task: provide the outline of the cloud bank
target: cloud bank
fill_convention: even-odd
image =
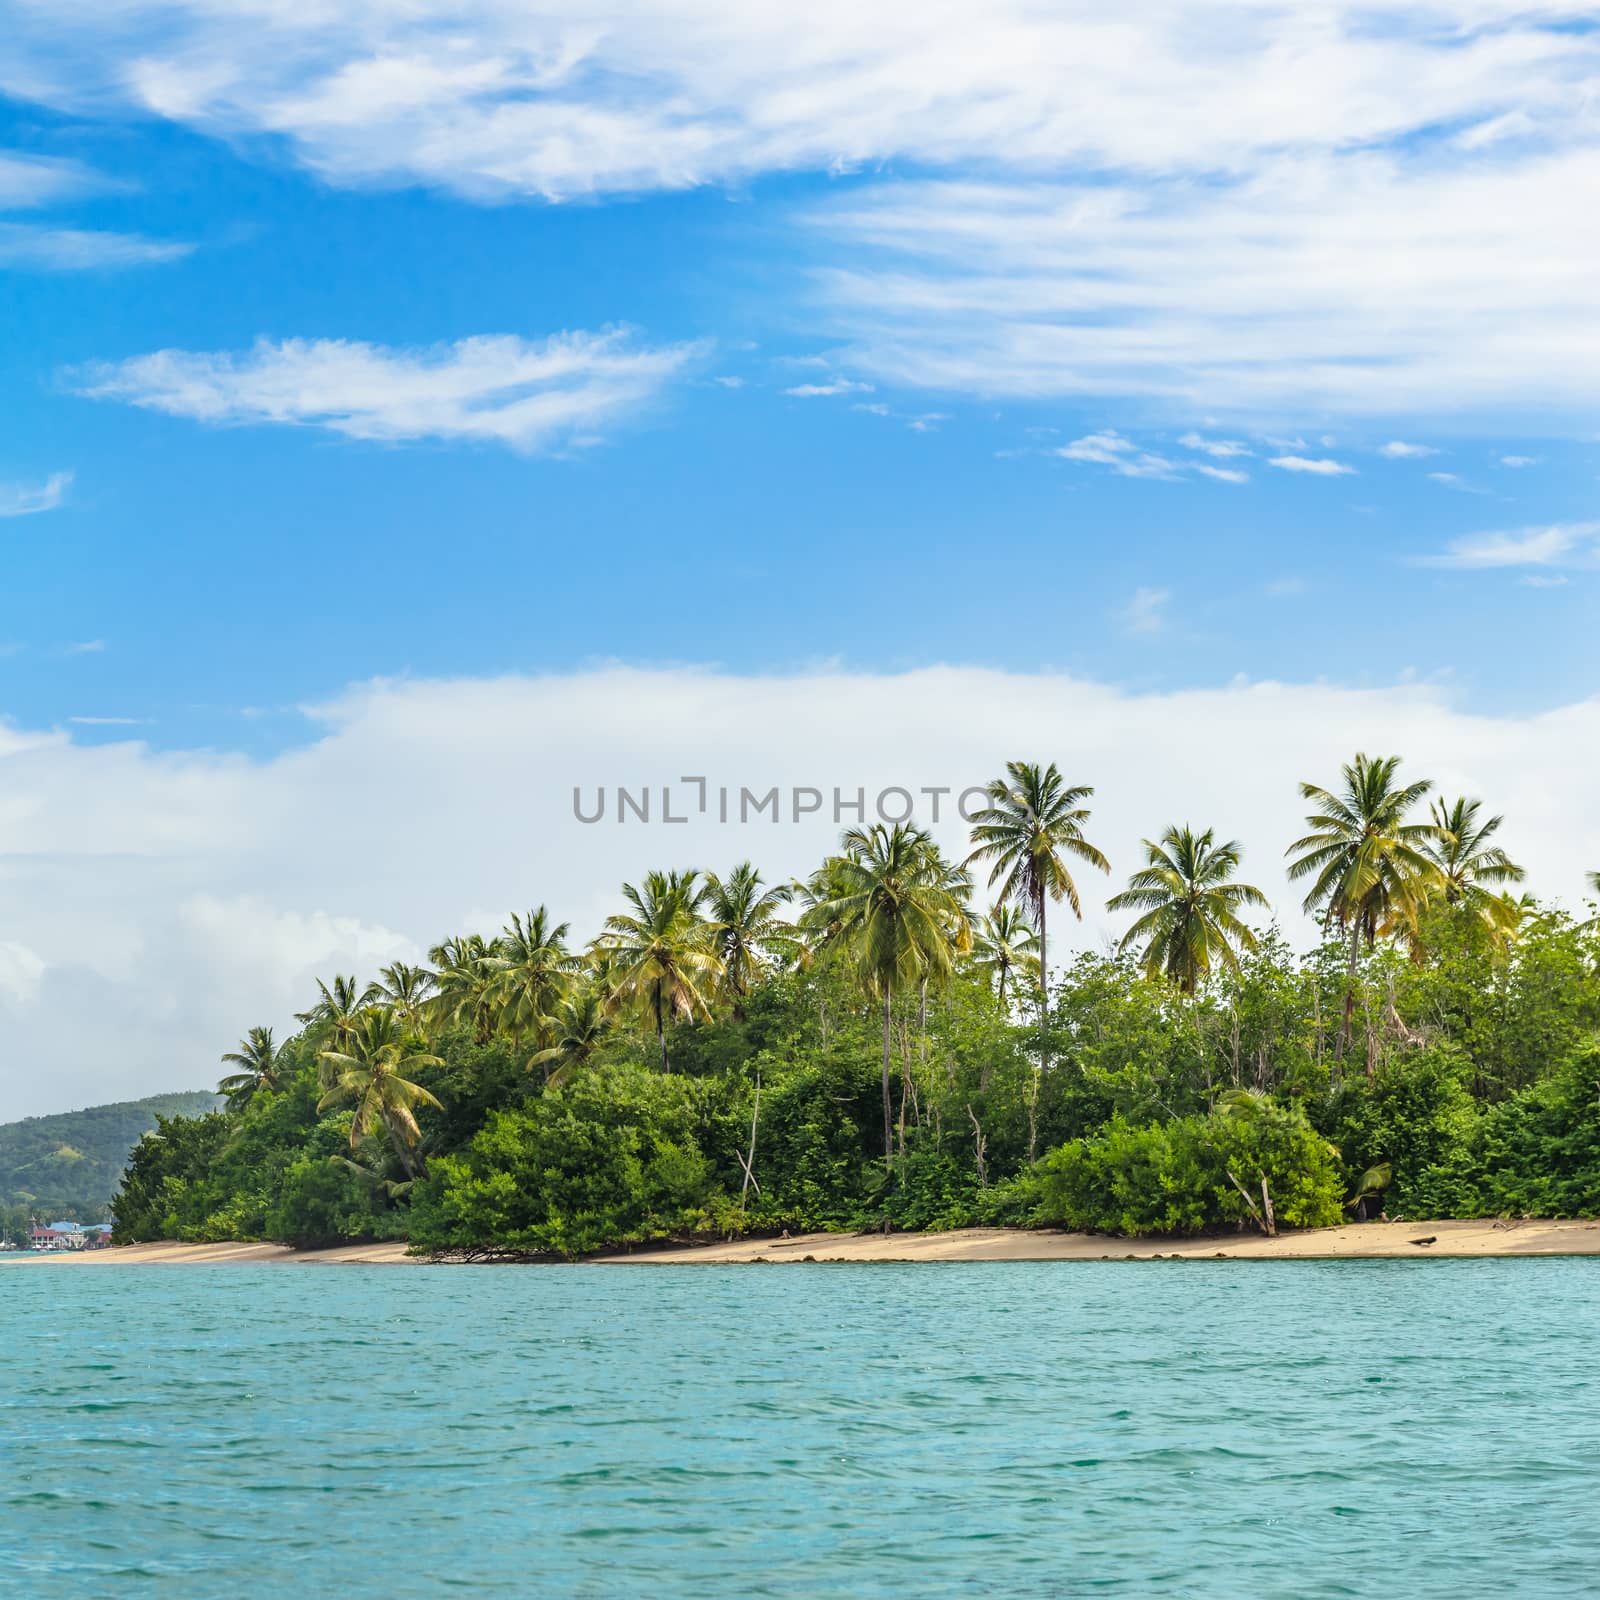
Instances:
[[[1148,695],[1061,676],[937,666],[895,676],[823,672],[774,677],[612,667],[562,676],[361,684],[310,714],[311,743],[263,762],[211,751],[156,752],[137,742],[80,746],[68,734],[0,727],[0,1119],[215,1080],[217,1056],[257,1022],[286,1026],[317,976],[415,956],[446,932],[495,927],[507,912],[544,900],[585,937],[614,905],[616,884],[653,866],[757,861],[770,878],[805,871],[836,838],[831,791],[966,786],[1018,755],[1058,760],[1072,780],[1096,784],[1093,836],[1111,857],[1116,877],[1085,884],[1090,920],[1051,943],[1095,946],[1114,926],[1097,908],[1135,862],[1139,839],[1185,819],[1243,839],[1247,877],[1266,888],[1292,936],[1306,937],[1280,855],[1299,827],[1298,779],[1330,779],[1355,749],[1404,752],[1408,769],[1507,812],[1506,844],[1530,869],[1531,889],[1580,902],[1583,871],[1600,866],[1600,828],[1589,800],[1600,778],[1600,700],[1515,719],[1469,715],[1434,689],[1261,684]],[[616,786],[652,790],[651,825],[615,822]],[[758,795],[779,786],[785,815],[737,822],[740,786]],[[797,786],[823,791],[823,809],[792,822],[788,795]],[[603,784],[609,821],[586,825],[573,818],[573,787],[589,813]],[[951,851],[965,843],[946,796],[938,831]],[[731,824],[715,821],[720,786],[734,794]],[[687,823],[661,823],[661,786]],[[698,812],[694,776],[705,778],[711,805]]]

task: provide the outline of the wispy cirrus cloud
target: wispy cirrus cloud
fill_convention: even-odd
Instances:
[[[1139,586],[1130,601],[1119,615],[1123,629],[1130,634],[1148,636],[1164,631],[1167,624],[1166,609],[1172,598],[1170,589],[1150,586]]]
[[[1350,465],[1332,458],[1315,458],[1292,454],[1288,454],[1269,458],[1268,465],[1287,472],[1327,477],[1353,475],[1357,469]]]
[[[654,400],[704,347],[692,344],[641,346],[626,328],[597,332],[564,332],[536,342],[511,335],[481,336],[417,350],[338,340],[261,340],[244,353],[171,350],[82,368],[70,376],[80,393],[218,425],[276,424],[321,427],[350,437],[385,442],[431,439],[491,442],[526,453],[559,447],[630,417]]]
[[[869,393],[873,391],[873,385],[844,378],[837,378],[821,383],[808,383],[788,387],[783,392],[788,396],[802,398],[830,397],[855,393]]]
[[[1121,175],[1096,183],[1004,179],[885,182],[815,204],[805,216],[834,252],[812,271],[821,313],[856,370],[876,379],[985,396],[1126,398],[1174,412],[1204,408],[1267,428],[1309,414],[1374,417],[1537,417],[1567,430],[1600,406],[1600,304],[1593,292],[1592,262],[1600,257],[1600,216],[1573,201],[1600,183],[1600,141],[1441,164],[1391,150],[1266,156],[1247,170],[1205,182]],[[1526,240],[1541,240],[1539,274],[1527,272]]]
[[[1419,558],[1419,564],[1441,568],[1484,569],[1591,564],[1600,554],[1600,521],[1583,521],[1478,533],[1452,541],[1443,552]]]
[[[171,261],[189,253],[193,247],[183,242],[154,240],[142,235],[61,225],[52,222],[0,220],[0,267],[49,271],[74,271],[120,268]],[[70,159],[0,150],[0,213],[37,210],[122,187],[80,162]]]
[[[73,479],[73,474],[67,470],[52,474],[39,484],[0,483],[0,518],[11,518],[51,511],[60,506]]]
[[[1474,0],[1467,6],[1424,0],[1389,9],[1379,29],[1360,0],[1285,6],[1280,0],[1159,0],[1110,15],[1089,0],[951,0],[932,29],[923,9],[903,2],[864,6],[828,0],[809,8],[801,37],[788,10],[727,0],[550,0],[535,8],[485,0],[358,1],[336,8],[290,0],[78,0],[69,17],[54,0],[14,0],[0,63],[0,83],[9,93],[75,111],[119,106],[220,136],[267,135],[328,182],[419,183],[492,198],[518,193],[553,198],[692,186],[787,170],[844,170],[902,158],[930,167],[973,162],[1041,172],[1080,168],[1158,173],[1242,173],[1268,152],[1371,148],[1424,130],[1469,156],[1548,138],[1580,118],[1597,51],[1592,38],[1560,25],[1589,11],[1575,0]]]
[[[154,240],[140,235],[24,223],[0,222],[0,266],[51,271],[87,271],[161,264],[189,255],[194,247],[186,242]]]
[[[1379,447],[1379,454],[1390,459],[1418,459],[1430,457],[1439,453],[1437,449],[1425,445],[1399,440],[1392,440]]]

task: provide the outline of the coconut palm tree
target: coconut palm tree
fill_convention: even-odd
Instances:
[[[382,1126],[410,1179],[422,1174],[425,1165],[413,1153],[421,1135],[414,1111],[421,1105],[443,1109],[432,1094],[410,1078],[421,1067],[444,1065],[441,1059],[421,1049],[422,1040],[405,1031],[392,1010],[373,1007],[360,1015],[343,1050],[325,1050],[320,1055],[331,1070],[332,1084],[319,1102],[319,1111],[341,1104],[354,1104],[355,1112],[348,1142],[353,1153],[367,1134]]]
[[[614,1022],[599,986],[590,985],[563,1000],[553,1021],[551,1044],[533,1055],[527,1063],[530,1069],[536,1066],[545,1068],[547,1086],[555,1087],[566,1081],[575,1070],[587,1065],[614,1030]]]
[[[427,1004],[435,985],[435,974],[425,967],[397,962],[380,969],[379,980],[372,986],[376,1001],[393,1009],[406,1027],[421,1032],[427,1016]]]
[[[1423,850],[1439,869],[1445,898],[1451,905],[1470,900],[1487,887],[1523,882],[1526,870],[1514,863],[1503,849],[1489,842],[1505,821],[1499,814],[1480,822],[1481,800],[1461,798],[1449,803],[1433,800],[1429,810],[1440,835],[1427,841]]]
[[[252,1027],[241,1042],[237,1051],[226,1053],[220,1058],[223,1063],[237,1067],[237,1071],[222,1079],[218,1085],[218,1093],[227,1097],[230,1110],[243,1110],[261,1089],[275,1089],[279,1086],[283,1052],[274,1044],[273,1031],[270,1027]]]
[[[1430,851],[1442,840],[1444,831],[1436,822],[1406,822],[1407,814],[1433,789],[1427,779],[1401,787],[1395,780],[1400,758],[1359,755],[1342,770],[1340,793],[1302,782],[1299,792],[1315,806],[1306,819],[1312,831],[1287,847],[1289,880],[1313,879],[1302,905],[1307,913],[1320,913],[1325,926],[1348,936],[1348,978],[1340,1040],[1348,1043],[1354,1013],[1357,959],[1362,939],[1371,947],[1382,930],[1414,915],[1431,894],[1442,891],[1443,876]]]
[[[1005,1006],[1008,981],[1013,972],[1038,974],[1039,966],[1037,933],[1020,907],[1002,901],[991,908],[987,916],[978,919],[974,928],[973,953],[977,967],[989,974],[996,984],[997,999],[1001,1007]]]
[[[852,829],[842,837],[840,853],[829,862],[824,880],[833,890],[832,898],[815,903],[804,913],[804,924],[818,931],[827,943],[848,951],[867,994],[881,1000],[883,1037],[882,1080],[885,1161],[892,1171],[893,1147],[890,1071],[893,1002],[897,996],[948,976],[968,921],[965,907],[955,888],[952,874],[927,832],[907,824],[875,824],[869,829]]]
[[[1106,902],[1109,910],[1143,913],[1122,938],[1120,948],[1126,951],[1143,944],[1143,964],[1149,977],[1163,975],[1190,996],[1217,962],[1231,970],[1238,966],[1236,947],[1254,950],[1257,937],[1238,915],[1245,906],[1267,907],[1266,897],[1257,887],[1233,881],[1241,855],[1237,841],[1216,842],[1212,828],[1198,834],[1188,825],[1169,827],[1158,843],[1146,839],[1147,865],[1129,879],[1129,887]]]
[[[710,1002],[722,970],[710,926],[698,914],[705,891],[696,870],[648,873],[639,886],[624,883],[622,893],[632,910],[609,917],[596,944],[596,953],[607,961],[613,1008],[630,1002],[645,1010],[654,1024],[662,1071],[671,1072],[665,1035],[667,1019],[709,1018]]]
[[[722,987],[736,1017],[741,1015],[743,1002],[771,959],[797,955],[802,947],[794,926],[777,913],[794,898],[794,885],[782,884],[763,889],[763,878],[748,860],[735,866],[726,878],[708,873],[705,885],[704,908],[715,950],[722,967]]]
[[[481,935],[455,936],[430,949],[429,958],[435,965],[435,991],[429,1003],[433,1016],[440,1024],[465,1023],[471,1027],[474,1039],[479,1045],[488,1041],[499,1015],[500,1003],[498,988],[499,970],[495,964],[495,953]]]
[[[554,924],[543,904],[522,917],[514,913],[494,945],[491,961],[496,973],[494,987],[501,1009],[501,1024],[518,1040],[525,1032],[532,1033],[537,1049],[547,1045],[554,1013],[581,961],[566,945],[569,923]]]
[[[376,986],[371,984],[359,990],[354,976],[336,975],[330,985],[319,979],[317,983],[320,998],[307,1012],[296,1014],[296,1019],[309,1028],[323,1032],[338,1047],[342,1047],[348,1040],[359,1017],[378,997]]]
[[[1091,786],[1065,786],[1054,762],[1043,769],[1035,763],[1007,762],[1006,777],[988,785],[989,805],[978,814],[970,832],[975,845],[967,861],[990,863],[989,887],[999,884],[999,897],[1023,906],[1037,931],[1041,995],[1041,1023],[1048,1015],[1047,902],[1065,899],[1079,920],[1083,915],[1078,891],[1066,860],[1071,857],[1109,873],[1109,864],[1103,854],[1084,837],[1083,826],[1091,814],[1083,803],[1094,794]]]

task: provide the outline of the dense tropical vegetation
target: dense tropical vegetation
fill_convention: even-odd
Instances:
[[[158,1116],[193,1116],[211,1110],[218,1102],[211,1090],[168,1094],[0,1124],[0,1235],[24,1238],[31,1223],[58,1220],[103,1221],[131,1150],[144,1134],[156,1128]]]
[[[1600,1198],[1600,925],[1512,891],[1523,879],[1480,801],[1442,799],[1390,757],[1356,756],[1331,787],[1304,783],[1308,831],[1287,848],[1287,875],[1325,931],[1325,943],[1297,957],[1271,921],[1267,893],[1244,879],[1244,850],[1209,827],[1167,827],[1108,905],[1135,918],[1117,949],[1047,965],[1047,920],[1054,905],[1082,914],[1077,868],[1110,869],[1093,842],[1092,788],[1066,783],[1056,767],[1015,761],[992,785],[962,862],[911,823],[853,829],[803,883],[767,883],[749,862],[722,873],[676,868],[621,886],[620,907],[585,947],[542,906],[513,918],[498,936],[454,935],[432,948],[428,967],[395,964],[364,985],[343,974],[324,982],[291,1039],[255,1027],[226,1057],[223,1111],[168,1119],[134,1151],[116,1205],[118,1238],[407,1238],[430,1252],[572,1255],[655,1238],[817,1228],[934,1228],[981,1222],[1166,1232],[1324,1225],[1354,1215],[1597,1214]]]

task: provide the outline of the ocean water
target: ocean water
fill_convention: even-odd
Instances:
[[[202,1266],[122,1269],[42,1262],[0,1266],[0,1592],[23,1600],[499,1596],[813,1600],[825,1596],[1592,1596],[1600,1587],[1600,1259],[1335,1263],[1172,1262],[517,1268]]]

